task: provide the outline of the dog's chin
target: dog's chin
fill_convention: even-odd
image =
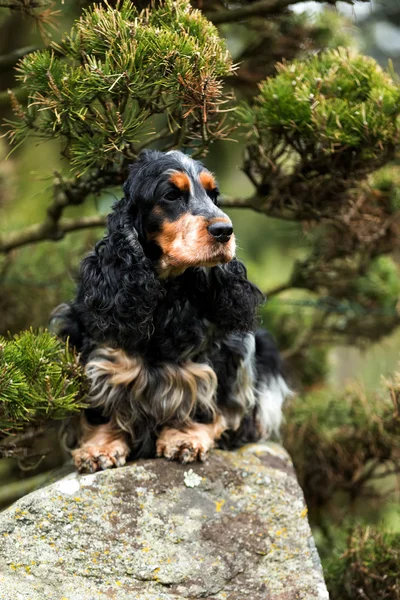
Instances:
[[[205,260],[200,260],[197,264],[189,266],[206,267],[214,267],[220,265],[229,263],[234,257],[234,253],[223,253],[225,254],[220,254],[214,257],[208,258],[203,259]]]
[[[202,248],[200,252],[197,248],[197,252],[190,253],[193,258],[188,260],[183,266],[186,268],[195,267],[213,267],[228,263],[234,258],[236,246],[234,239],[225,244],[217,243],[209,244]]]

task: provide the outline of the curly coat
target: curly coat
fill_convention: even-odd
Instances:
[[[235,258],[235,241],[231,222],[218,206],[218,189],[213,175],[200,163],[177,151],[168,152],[146,151],[136,161],[124,186],[124,198],[115,204],[108,220],[105,236],[82,262],[76,300],[55,310],[50,324],[64,340],[67,336],[80,353],[90,381],[89,408],[82,415],[78,426],[70,427],[74,444],[73,456],[78,469],[91,471],[123,464],[128,457],[160,455],[183,462],[204,458],[214,444],[229,447],[260,439],[279,429],[282,403],[289,391],[284,379],[280,359],[271,336],[257,328],[257,307],[264,300],[261,291],[248,280],[244,265]]]

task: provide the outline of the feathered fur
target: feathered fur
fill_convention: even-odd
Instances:
[[[52,327],[64,338],[68,337],[81,353],[91,385],[89,397],[91,407],[81,419],[74,458],[78,468],[91,470],[121,464],[121,448],[128,447],[133,456],[160,454],[185,461],[206,456],[205,439],[211,447],[216,441],[228,447],[264,437],[279,428],[282,401],[288,390],[283,378],[279,357],[271,336],[257,331],[257,307],[264,300],[261,292],[248,280],[244,265],[234,257],[235,243],[230,220],[217,206],[218,191],[213,177],[201,164],[176,151],[167,154],[147,150],[134,164],[124,187],[124,198],[115,204],[109,217],[105,236],[82,262],[76,300],[55,310]],[[96,442],[95,425],[110,428],[104,439],[111,439],[114,449],[116,432],[122,432],[117,456]]]

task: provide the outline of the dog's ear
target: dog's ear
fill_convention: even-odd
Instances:
[[[209,309],[209,317],[212,322],[216,323],[218,327],[224,331],[254,331],[257,327],[257,308],[265,299],[261,291],[247,279],[247,272],[245,267],[238,259],[234,259],[228,263],[212,268],[210,274],[209,297],[208,301]]]
[[[141,177],[141,174],[146,172],[152,166],[154,162],[164,157],[163,153],[156,150],[145,149],[141,152],[135,162],[129,166],[129,173],[123,188],[125,197],[134,200],[138,192],[138,183]]]
[[[108,233],[96,246],[95,250],[82,261],[80,298],[89,311],[90,324],[102,339],[111,339],[132,344],[150,336],[153,329],[153,313],[162,294],[162,288],[151,262],[145,255],[132,219],[128,214],[129,201],[124,197],[114,208],[108,219]]]

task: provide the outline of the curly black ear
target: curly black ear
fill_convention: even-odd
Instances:
[[[124,347],[134,347],[137,343],[151,335],[153,328],[153,313],[162,294],[162,289],[151,262],[145,255],[134,225],[132,216],[129,212],[132,203],[125,198],[116,204],[108,219],[108,231],[105,237],[96,245],[95,250],[82,261],[79,299],[86,309],[84,310],[86,325],[95,337],[102,340],[111,339],[118,342]]]
[[[234,259],[225,265],[218,266],[211,269],[210,277],[208,318],[224,331],[254,331],[257,327],[257,308],[265,299],[261,291],[247,279],[247,272],[245,267],[238,259]]]

